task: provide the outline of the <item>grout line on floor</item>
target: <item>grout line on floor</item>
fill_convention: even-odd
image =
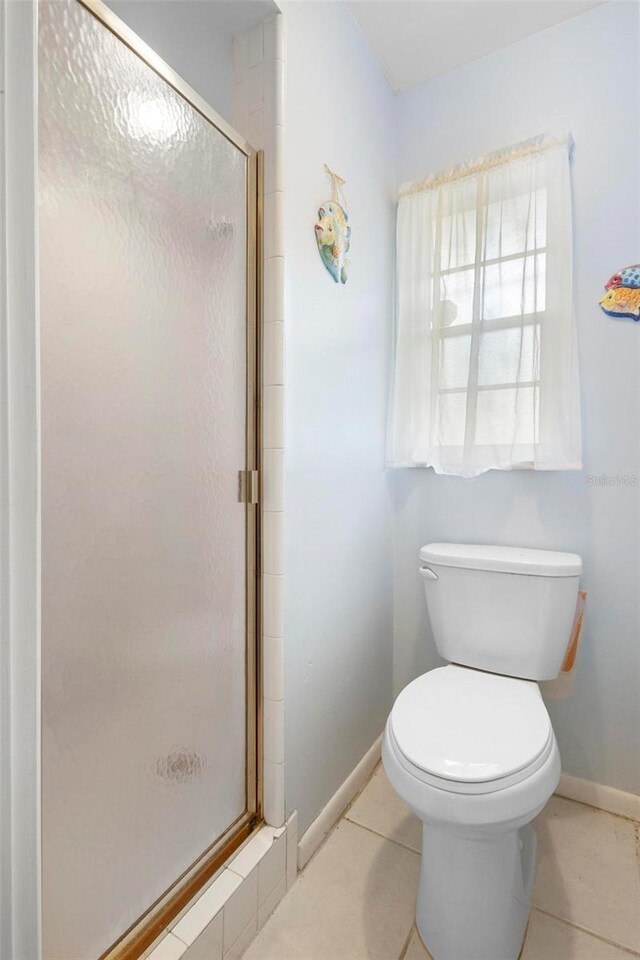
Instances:
[[[640,953],[629,947],[604,935],[599,933],[592,929],[581,924],[572,921],[533,904],[531,912],[536,911],[577,929],[601,941],[609,944],[634,957],[640,957]]]
[[[414,923],[412,922],[411,926],[408,933],[403,947],[399,956],[398,960],[404,960],[411,940],[414,928]]]
[[[352,807],[364,792],[370,784],[373,778],[381,766],[382,761],[379,758],[366,781],[349,803],[348,803],[336,824],[342,819],[346,818],[348,813]]]
[[[296,880],[301,878],[309,865],[315,858],[341,823],[346,820],[352,825],[358,827],[383,840],[388,841],[420,857],[420,852],[396,839],[385,835],[368,826],[350,818],[349,813],[351,809],[370,784],[381,765],[379,760],[365,783],[346,806],[303,869],[299,871]],[[534,911],[547,916],[603,942],[613,946],[632,957],[640,958],[640,952],[628,946],[610,938],[590,928],[535,905],[532,904],[530,919]],[[607,814],[625,820],[631,819],[573,799],[556,795],[567,802],[579,804],[595,811]],[[404,960],[410,944],[415,925],[413,922],[397,960]],[[637,854],[640,858],[640,824],[636,821],[631,820],[634,824],[634,828]]]
[[[617,813],[603,808],[583,800],[577,800],[572,797],[568,797],[554,791],[553,797],[572,803],[587,807],[589,809],[608,816],[618,818],[629,822],[636,825],[640,825],[640,821],[635,817],[621,813]]]
[[[395,839],[381,833],[370,827],[346,817],[349,823],[362,829],[384,840],[388,841],[397,845],[419,857],[421,856],[421,853],[413,848]]]
[[[302,868],[297,871],[296,879],[294,883],[301,877],[302,877],[310,865],[315,859],[324,847],[329,839],[344,819],[344,814],[342,814],[335,822],[322,839],[309,859]]]
[[[343,820],[348,819],[347,815],[349,811],[364,791],[369,785],[373,777],[381,764],[381,760],[378,760],[374,768],[365,783],[343,810],[321,841],[309,859],[301,870],[298,870],[296,879],[304,873],[322,849],[332,834]],[[349,820],[349,823],[354,823],[354,821]]]

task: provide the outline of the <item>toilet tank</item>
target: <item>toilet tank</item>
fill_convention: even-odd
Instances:
[[[539,681],[554,678],[559,674],[570,639],[575,614],[582,560],[577,554],[524,548],[467,544],[433,543],[421,548],[420,559],[429,615],[438,653],[448,661],[500,674]]]

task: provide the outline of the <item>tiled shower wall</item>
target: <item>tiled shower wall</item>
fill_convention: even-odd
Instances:
[[[279,828],[284,822],[284,709],[283,646],[284,642],[283,493],[284,294],[283,179],[284,89],[285,53],[283,15],[277,16],[254,27],[234,40],[234,76],[233,125],[254,147],[264,151],[264,239],[263,398],[263,448],[261,500],[262,530],[264,744],[264,816],[267,824]]]

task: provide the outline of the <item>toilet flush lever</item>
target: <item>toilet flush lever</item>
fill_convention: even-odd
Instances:
[[[439,579],[437,575],[434,571],[427,567],[420,567],[420,574],[424,579],[437,581]]]

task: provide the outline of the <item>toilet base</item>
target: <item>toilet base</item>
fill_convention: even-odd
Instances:
[[[521,949],[531,908],[536,855],[536,836],[530,824],[513,831],[479,839],[468,839],[426,824],[423,829],[423,845],[420,880],[416,912],[416,924],[421,937],[434,960],[517,960]]]

